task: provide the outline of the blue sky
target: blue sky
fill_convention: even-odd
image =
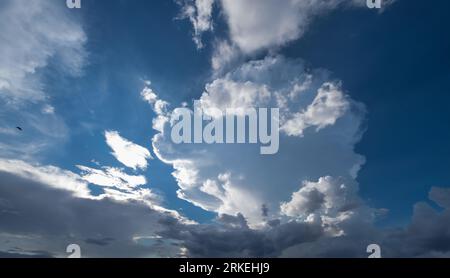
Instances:
[[[68,9],[63,0],[33,1],[8,0],[0,5],[0,41],[0,107],[0,173],[4,182],[0,184],[0,255],[64,256],[64,244],[79,243],[88,256],[289,256],[331,256],[354,257],[365,256],[365,244],[379,242],[390,256],[448,256],[450,250],[435,247],[435,242],[450,240],[441,223],[449,218],[450,152],[449,110],[445,108],[449,99],[450,41],[446,12],[450,6],[446,1],[386,1],[382,10],[368,9],[363,0],[303,1],[231,1],[227,0],[179,1],[82,1],[82,9]],[[193,100],[201,100],[203,106],[226,108],[237,104],[281,106],[283,117],[280,154],[263,157],[251,146],[178,146],[169,141],[170,118],[177,107],[192,107]],[[61,205],[61,214],[43,209],[55,199],[55,211]],[[426,220],[437,229],[419,230]],[[35,214],[45,228],[28,220]],[[248,235],[252,238],[246,246],[233,243],[247,240]],[[161,119],[163,129],[156,127],[154,119]],[[42,233],[47,234],[41,242],[33,241]],[[290,242],[279,240],[295,233]],[[127,228],[113,223],[120,218]],[[404,252],[403,243],[415,246]],[[29,196],[40,196],[26,205]]]

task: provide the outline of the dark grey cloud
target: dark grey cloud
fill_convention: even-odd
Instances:
[[[313,189],[313,190],[306,192],[305,196],[307,201],[305,204],[305,213],[310,214],[321,208],[324,203],[325,199],[325,195],[316,189]]]
[[[47,185],[35,182],[6,173],[0,171],[0,194],[2,202],[0,202],[0,252],[9,253],[13,256],[30,253],[45,257],[50,253],[56,256],[65,256],[66,246],[73,243],[81,246],[83,255],[89,257],[130,257],[155,256],[152,246],[153,242],[148,242],[144,245],[136,241],[133,237],[153,237],[161,226],[158,221],[171,216],[152,210],[146,205],[136,202],[120,203],[109,199],[95,200],[74,197],[70,192],[51,188]],[[175,254],[179,251],[168,247],[169,254],[160,254],[166,256]],[[21,248],[15,252],[11,252],[11,248]]]
[[[247,221],[244,216],[240,213],[239,212],[236,216],[226,215],[228,214],[219,215],[219,217],[217,219],[218,222],[226,226],[234,227],[239,228],[248,229],[249,227]]]
[[[181,225],[172,221],[172,225],[164,225],[167,229],[160,234],[161,236],[179,240],[189,252],[189,256],[196,257],[276,257],[280,255],[282,250],[290,246],[304,242],[311,242],[316,240],[324,234],[321,225],[296,222],[291,222],[278,225],[267,229],[257,230],[249,228],[242,215],[238,214],[237,216],[223,215],[217,219],[218,224],[190,225]]]
[[[53,258],[54,256],[50,253],[48,253],[44,251],[33,251],[28,254],[21,254],[20,251],[17,254],[17,250],[8,250],[8,252],[0,252],[0,258],[10,258],[14,259],[25,258]]]
[[[319,223],[312,223],[291,221],[286,223],[278,219],[268,221],[266,229],[254,230],[241,222],[245,219],[242,215],[232,216],[220,216],[217,220],[218,225],[193,225],[187,226],[174,223],[164,226],[169,229],[160,234],[166,237],[178,239],[189,251],[189,255],[195,257],[291,257],[364,258],[370,256],[366,251],[367,246],[371,244],[378,244],[382,249],[382,257],[450,257],[450,207],[448,201],[450,197],[450,189],[433,187],[429,193],[430,200],[440,206],[440,209],[435,209],[429,204],[422,202],[415,205],[411,223],[405,227],[394,229],[378,228],[372,221],[364,219],[365,213],[345,223],[346,234],[338,237],[329,236]],[[349,212],[356,213],[358,212],[349,208]]]
[[[420,202],[415,205],[411,222],[405,229],[399,229],[387,232],[385,236],[385,245],[388,246],[388,254],[393,257],[450,257],[450,190],[447,188],[441,188],[433,187],[429,194],[429,199],[441,208],[438,209],[434,208],[429,204],[425,202]]]
[[[103,238],[101,239],[86,239],[85,241],[86,243],[95,245],[104,246],[109,245],[115,239],[111,238]]]
[[[261,212],[263,217],[268,217],[269,215],[269,209],[266,204],[263,204],[261,208]]]
[[[285,250],[281,256],[288,257],[366,257],[369,255],[365,251],[365,247],[374,243],[380,245],[383,257],[398,258],[424,257],[429,258],[450,257],[450,202],[450,190],[447,188],[440,188],[434,187],[430,190],[429,199],[441,208],[435,209],[429,203],[423,202],[417,203],[414,207],[413,215],[411,221],[407,226],[393,229],[384,229],[380,228],[360,222],[354,223],[353,229],[347,229],[353,233],[337,238],[328,238],[324,237],[314,242],[309,242],[290,247]],[[358,227],[358,223],[363,225]]]
[[[386,257],[450,257],[450,207],[447,201],[450,196],[450,190],[434,187],[430,192],[430,200],[442,207],[438,210],[425,203],[419,203],[415,206],[411,224],[404,228],[386,230],[374,227],[371,221],[366,221],[361,217],[355,217],[345,225],[346,234],[339,237],[329,237],[321,222],[302,222],[273,219],[268,221],[266,227],[259,229],[252,229],[242,214],[218,216],[214,223],[206,224],[186,224],[174,217],[151,209],[146,205],[136,202],[121,203],[108,199],[94,200],[75,197],[68,191],[51,188],[47,185],[0,171],[0,257],[66,257],[65,248],[71,243],[80,244],[83,257],[172,257],[185,255],[194,257],[368,257],[365,248],[374,242],[382,247],[382,255]]]

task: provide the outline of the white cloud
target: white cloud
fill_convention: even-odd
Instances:
[[[85,198],[90,198],[90,191],[87,186],[87,183],[78,175],[72,172],[53,166],[48,166],[32,165],[26,162],[18,160],[14,160],[0,159],[0,171],[16,175],[16,176],[37,182],[46,184],[51,187],[57,189],[62,189],[73,193],[76,197]]]
[[[268,87],[264,84],[259,84],[252,82],[247,82],[235,81],[227,77],[215,80],[210,84],[207,85],[205,91],[200,99],[201,107],[207,111],[212,108],[218,108],[223,111],[228,108],[243,108],[262,107],[266,107],[271,99],[271,94]]]
[[[105,134],[106,142],[111,148],[113,150],[112,155],[120,162],[126,166],[135,170],[138,168],[141,169],[146,169],[148,162],[147,160],[152,158],[151,154],[147,149],[128,140],[120,136],[120,134],[116,131],[106,131]]]
[[[248,53],[265,48],[281,45],[297,38],[302,34],[314,11],[320,9],[316,2],[320,1],[301,1],[289,0],[285,1],[269,0],[245,0],[243,1],[221,0],[222,6],[227,18],[228,25],[230,29],[230,36],[233,42],[235,42],[244,53]]]
[[[214,51],[211,60],[211,65],[216,75],[221,73],[226,70],[229,65],[236,61],[240,59],[242,55],[241,55],[239,50],[236,45],[231,43],[227,41],[222,40],[218,42],[214,47]]]
[[[89,183],[101,186],[110,187],[116,187],[122,190],[132,190],[139,186],[147,184],[146,178],[140,175],[138,176],[129,175],[123,172],[121,169],[109,167],[106,167],[102,170],[95,169],[84,166],[79,165],[77,166],[82,172],[82,178]]]
[[[177,1],[182,7],[182,12],[181,17],[189,19],[193,27],[194,31],[193,39],[195,43],[199,49],[203,47],[202,38],[202,33],[213,30],[212,15],[214,0],[185,0],[183,1]]]
[[[330,177],[322,177],[316,182],[304,181],[300,190],[293,193],[290,201],[281,203],[281,213],[290,217],[307,221],[320,221],[324,226],[326,231],[331,233],[331,235],[342,235],[346,232],[340,228],[340,224],[349,218],[354,217],[354,214],[360,212],[361,208],[364,210],[368,208],[361,206],[362,202],[358,196],[358,188],[355,182],[350,180],[338,179]],[[370,214],[365,213],[364,217],[370,217]],[[370,224],[372,219],[366,219]]]
[[[343,116],[350,107],[350,103],[346,99],[339,87],[332,83],[325,83],[318,91],[317,95],[313,102],[303,111],[299,113],[296,113],[284,123],[281,129],[291,136],[302,136],[305,129],[311,126],[316,126],[318,130],[334,124],[337,120]]]
[[[226,20],[230,30],[230,38],[243,52],[248,54],[260,50],[282,46],[289,42],[300,38],[307,30],[310,24],[317,16],[342,6],[347,6],[366,7],[366,0],[286,0],[282,1],[274,0],[244,0],[240,1],[230,0],[221,0],[221,6],[226,16]],[[393,1],[385,1],[384,6],[390,5]]]
[[[103,170],[98,170],[83,166],[77,166],[82,171],[81,176],[73,172],[52,166],[33,165],[20,160],[14,160],[0,159],[0,172],[8,173],[25,179],[44,184],[55,189],[61,189],[72,193],[74,197],[99,200],[107,198],[119,201],[141,201],[152,208],[160,202],[160,197],[155,194],[149,189],[140,187],[146,184],[146,180],[144,176],[129,176],[119,169],[108,167]],[[87,184],[92,184],[101,186],[105,192],[98,196],[93,196]]]
[[[168,109],[169,103],[163,100],[159,99],[159,98],[155,92],[150,88],[151,82],[149,81],[145,81],[146,85],[142,91],[141,90],[141,95],[142,99],[151,105],[152,109],[155,113],[157,116],[153,121],[153,128],[158,131],[162,132],[165,121],[166,122],[169,120],[167,116]]]
[[[163,199],[159,195],[155,194],[151,189],[144,187],[148,184],[145,176],[139,175],[128,175],[121,169],[110,167],[103,167],[103,169],[95,169],[85,166],[79,165],[77,166],[81,171],[81,178],[90,184],[97,185],[101,187],[104,192],[97,197],[94,198],[101,199],[107,198],[118,201],[125,202],[132,201],[130,202],[139,201],[144,203],[153,209],[162,212],[166,212],[172,214],[174,217],[182,219],[177,212],[165,209],[159,205]]]
[[[81,179],[91,184],[96,185],[101,187],[103,191],[100,195],[92,198],[101,200],[106,198],[122,202],[140,202],[145,204],[152,209],[160,213],[167,214],[183,223],[190,224],[194,222],[180,215],[177,211],[168,209],[160,205],[162,201],[162,197],[154,193],[148,186],[146,177],[142,175],[129,175],[122,169],[107,166],[100,169],[96,169],[81,165],[76,165],[81,171]],[[113,150],[112,154],[118,161],[135,170],[145,170],[147,166],[147,159],[152,158],[148,150],[121,137],[117,131],[105,131],[106,142]],[[99,166],[99,162],[94,164]]]
[[[54,114],[55,112],[55,108],[52,106],[48,104],[46,104],[42,109],[42,113],[45,114]]]

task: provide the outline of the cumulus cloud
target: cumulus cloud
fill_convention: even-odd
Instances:
[[[283,251],[281,256],[288,257],[367,257],[367,254],[363,254],[361,248],[370,244],[375,243],[381,246],[382,252],[382,256],[388,258],[417,258],[421,257],[430,258],[446,258],[450,257],[450,238],[449,234],[450,226],[450,218],[449,204],[444,200],[448,200],[450,196],[448,188],[433,187],[429,193],[429,199],[440,207],[439,209],[432,208],[431,205],[425,202],[419,202],[414,207],[411,223],[404,227],[394,228],[376,228],[372,225],[355,226],[350,234],[341,237],[327,238],[322,238],[316,241],[303,243],[287,248]]]
[[[150,152],[145,148],[130,141],[120,136],[120,134],[116,131],[106,131],[105,134],[106,142],[111,149],[113,150],[112,155],[120,162],[124,165],[135,170],[139,168],[140,169],[146,169],[148,164],[148,159],[152,159]]]
[[[228,0],[217,0],[218,6],[222,10],[224,22],[228,25],[229,37],[216,39],[211,64],[214,71],[220,73],[239,61],[244,57],[263,50],[276,49],[300,38],[304,35],[315,18],[319,16],[342,7],[362,7],[367,8],[365,0],[288,0],[284,1],[270,0],[244,0],[240,1]],[[207,31],[212,31],[212,13],[213,0],[198,0],[194,1],[177,1],[182,8],[182,17],[190,20],[194,29],[194,40],[199,48],[204,47],[200,36]],[[382,11],[397,0],[385,0],[383,4]]]
[[[288,135],[295,136],[302,136],[304,130],[310,126],[315,126],[319,130],[335,123],[337,119],[343,116],[349,108],[349,103],[345,98],[339,87],[332,83],[325,83],[318,91],[317,95],[313,102],[303,111],[295,114],[284,124],[282,128]]]
[[[288,0],[284,1],[270,0],[245,0],[241,1],[227,0],[221,0],[221,6],[226,16],[226,20],[230,30],[230,39],[245,53],[251,53],[259,50],[282,46],[289,42],[300,38],[307,30],[311,22],[318,16],[342,6],[366,7],[366,0],[354,0],[350,1],[346,0]],[[390,4],[394,1],[384,1],[384,7]]]
[[[396,258],[400,257],[409,258],[419,257],[444,258],[450,256],[449,214],[449,207],[447,201],[450,196],[449,188],[440,188],[434,187],[430,190],[429,199],[439,205],[440,209],[434,209],[428,204],[421,202],[415,205],[412,222],[404,228],[380,228],[373,225],[372,219],[363,219],[369,214],[360,212],[359,217],[348,217],[345,221],[346,233],[338,236],[327,232],[328,227],[316,221],[301,221],[297,220],[283,223],[275,220],[269,221],[265,227],[260,229],[251,229],[242,215],[221,215],[215,220],[219,225],[200,225],[186,226],[180,225],[175,222],[170,223],[163,221],[165,225],[160,234],[164,237],[179,239],[188,251],[188,255],[194,257],[290,257],[297,258],[301,257],[314,258],[368,258],[366,248],[369,244],[378,243],[382,249],[382,256],[388,258]],[[298,191],[305,196],[314,191],[326,191],[332,188],[329,183],[342,182],[329,178],[324,178],[316,182],[312,182],[305,185],[304,190]],[[308,204],[301,201],[296,204],[303,209],[298,215],[302,214],[306,211],[316,211],[327,207],[327,197],[316,199],[315,204]],[[332,206],[331,211],[335,212],[341,208],[341,212],[348,211],[351,206],[346,205],[343,197],[337,206]],[[336,196],[341,188],[333,188],[334,193],[324,193],[323,195]],[[299,201],[299,196],[293,196],[292,200]]]
[[[181,225],[175,222],[168,223],[163,220],[164,228],[159,234],[166,238],[178,239],[186,249],[188,257],[242,257],[246,258],[251,257],[275,257],[280,255],[280,252],[289,246],[306,242],[313,242],[322,236],[322,228],[318,225],[306,223],[292,222],[262,230],[257,230],[249,228],[244,217],[239,214],[235,216],[229,215],[222,215],[216,219],[217,224],[189,225]]]
[[[215,75],[219,75],[227,70],[232,64],[241,59],[243,55],[240,52],[236,45],[226,40],[220,40],[215,44],[213,54],[211,60],[211,65]]]
[[[299,191],[293,193],[290,201],[281,203],[281,213],[287,216],[309,222],[319,221],[323,224],[325,231],[330,233],[330,235],[337,236],[345,235],[347,222],[350,218],[352,221],[359,216],[365,217],[365,221],[357,220],[361,222],[366,221],[368,225],[374,221],[374,211],[364,206],[363,202],[358,198],[357,186],[354,181],[347,181],[330,177],[322,177],[316,182],[305,181]]]

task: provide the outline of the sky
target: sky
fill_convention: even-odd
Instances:
[[[450,43],[447,1],[384,0],[381,9],[368,9],[365,0],[201,0],[123,1],[81,0],[81,8],[69,9],[64,0],[2,0],[0,9],[0,257],[67,257],[66,247],[71,244],[80,245],[82,257],[367,257],[366,246],[378,243],[385,257],[450,257],[450,113],[445,105],[449,102]],[[180,108],[193,110],[195,102],[201,109],[253,107],[279,108],[280,150],[274,155],[263,155],[255,144],[174,144],[170,131]]]

